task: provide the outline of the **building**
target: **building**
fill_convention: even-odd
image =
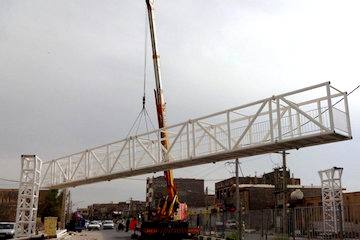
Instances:
[[[360,192],[346,192],[344,193],[343,194],[343,202],[344,206],[358,206],[360,211]],[[302,203],[301,202],[302,206],[322,206],[322,196],[321,195],[317,196],[313,196],[309,197],[310,196],[305,196]],[[360,213],[359,211],[359,215],[360,217]]]
[[[245,210],[257,210],[273,208],[280,205],[280,194],[283,193],[279,190],[282,182],[282,171],[276,168],[273,172],[267,173],[260,177],[239,177],[240,202]],[[236,178],[234,177],[215,183],[215,188],[216,198],[218,205],[229,210],[234,210],[236,205],[236,199],[235,195],[236,189]],[[290,177],[290,172],[287,171],[287,197],[288,199],[292,191],[299,189],[303,192],[305,197],[321,196],[321,187],[307,186],[302,186],[299,178]]]
[[[88,207],[88,218],[92,220],[99,220],[112,219],[116,216],[123,216],[125,217],[130,216],[134,216],[137,214],[142,213],[145,209],[145,202],[143,201],[130,200],[129,202],[109,203],[94,204],[89,206]]]
[[[90,218],[89,217],[89,208],[78,208],[77,211],[78,212],[86,219]]]
[[[99,220],[112,219],[113,217],[114,212],[118,212],[121,211],[118,203],[103,203],[99,204],[93,204],[89,206],[88,207],[88,213],[89,219],[94,220]]]
[[[16,218],[17,201],[18,197],[18,189],[0,189],[0,222],[14,222]],[[49,190],[40,190],[39,199],[38,210],[44,209],[46,205],[47,198],[49,195]]]
[[[175,178],[174,181],[180,202],[183,202],[187,204],[189,208],[198,208],[205,207],[204,180],[199,179],[187,178]],[[153,183],[152,186],[153,190],[152,205],[154,207],[158,206],[160,200],[167,195],[167,191],[166,184],[165,180],[163,176],[160,176],[153,179]]]
[[[0,222],[11,222],[15,221],[16,212],[17,204],[18,189],[0,189]]]
[[[212,207],[216,205],[216,196],[213,194],[206,194],[205,197],[205,207]]]

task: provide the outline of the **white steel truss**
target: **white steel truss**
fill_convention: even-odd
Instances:
[[[321,171],[319,171],[320,179],[321,179],[322,191],[323,216],[323,222],[324,232],[328,234],[338,233],[343,225],[343,204],[342,187],[341,180],[343,168],[333,167],[333,168]]]
[[[42,170],[43,176],[41,184],[43,188],[62,188],[132,176],[172,169],[256,155],[283,150],[291,149],[351,139],[351,130],[347,99],[347,94],[332,87],[328,81],[320,84],[287,93],[269,97],[258,101],[191,120],[165,128],[130,137],[119,141],[86,150],[60,158],[44,162]],[[162,147],[161,131],[168,131],[170,145],[168,150]],[[334,106],[332,105],[342,99],[345,99]]]
[[[23,237],[30,237],[35,235],[38,204],[41,174],[41,168],[42,162],[37,156],[33,155],[21,155],[21,172],[20,183],[19,187],[17,208],[16,217],[15,236],[16,238]]]

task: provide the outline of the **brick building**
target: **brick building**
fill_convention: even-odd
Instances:
[[[359,210],[359,217],[360,215],[360,192],[347,192],[343,193],[343,202],[344,206],[357,206],[357,207]],[[322,206],[322,199],[321,194],[317,196],[305,196],[303,202],[302,201],[302,206]]]
[[[115,203],[103,203],[99,204],[94,204],[90,206],[88,206],[88,211],[89,215],[88,215],[91,220],[99,220],[112,219],[113,214],[116,210],[116,212],[120,211],[119,204]]]
[[[89,217],[89,209],[87,208],[78,208],[77,211],[78,212],[86,219],[90,218]]]
[[[18,196],[18,189],[0,189],[0,222],[4,221],[5,222],[14,222],[16,217],[17,200]],[[40,190],[39,199],[39,210],[44,205],[49,191],[47,190]]]
[[[206,194],[205,197],[205,205],[206,207],[210,207],[215,206],[216,202],[216,198],[214,194]]]
[[[179,195],[180,202],[183,202],[187,204],[189,208],[198,208],[205,207],[204,180],[199,179],[187,178],[175,178],[174,181],[176,186],[178,197]],[[159,202],[163,197],[167,195],[166,183],[163,176],[160,176],[153,179],[153,200],[152,205],[157,206]]]
[[[141,201],[131,200],[130,202],[108,203],[95,204],[88,206],[88,218],[92,220],[100,220],[113,219],[114,215],[123,216],[130,216],[135,215],[139,213],[142,213],[145,209],[145,202]]]
[[[9,221],[11,222],[15,221],[17,202],[18,190],[16,189],[0,189],[0,222],[4,221],[5,222]]]
[[[274,172],[267,173],[260,177],[239,177],[240,200],[245,210],[256,210],[272,208],[279,204],[277,200],[279,192],[278,188],[280,176],[283,174],[281,170],[276,169]],[[236,205],[236,199],[235,195],[236,187],[236,178],[234,177],[215,183],[215,190],[217,203],[221,206],[233,209]],[[288,192],[287,190],[288,198],[293,190],[300,189],[306,197],[319,196],[321,195],[321,188],[312,186],[302,186],[299,178],[290,177],[290,172],[287,170],[287,184]]]

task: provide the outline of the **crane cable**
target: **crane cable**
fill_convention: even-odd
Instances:
[[[144,43],[144,58],[143,79],[143,89],[142,104],[142,108],[132,125],[127,135],[128,138],[132,134],[136,135],[138,132],[140,128],[143,119],[145,120],[144,121],[146,132],[149,132],[149,126],[153,129],[155,129],[155,126],[152,121],[148,111],[146,107],[146,91],[147,71],[147,65],[148,45],[148,37],[147,20],[146,13],[145,15],[145,19],[144,30],[145,34]],[[149,138],[149,135],[146,137]]]

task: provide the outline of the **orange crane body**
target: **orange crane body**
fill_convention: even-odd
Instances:
[[[160,67],[160,58],[157,47],[156,37],[156,33],[154,15],[154,0],[146,0],[151,40],[152,50],[152,54],[156,86],[156,89],[154,90],[156,106],[158,123],[159,129],[164,129],[161,133],[161,143],[163,147],[163,151],[162,152],[164,161],[170,161],[166,156],[166,152],[169,147],[168,133],[166,129],[166,115],[165,102],[162,87]],[[173,171],[171,170],[164,171],[164,175],[167,187],[167,198],[163,205],[158,212],[158,214],[161,219],[172,218],[174,214],[174,205],[178,200],[175,183],[174,182]]]
[[[143,221],[140,228],[137,236],[139,240],[150,240],[167,239],[178,240],[198,235],[200,232],[199,228],[195,227],[189,227],[189,223],[186,221],[174,221],[174,214],[179,204],[175,183],[174,182],[173,172],[171,169],[164,171],[164,175],[167,188],[167,197],[161,204],[156,213],[156,216],[152,216],[151,221]],[[154,15],[154,0],[146,0],[152,48],[152,55],[154,68],[156,87],[154,91],[159,129],[162,129],[160,136],[161,140],[163,161],[169,161],[167,154],[169,147],[168,133],[166,129],[166,115],[165,102],[162,87],[161,80],[159,56],[157,48]]]

